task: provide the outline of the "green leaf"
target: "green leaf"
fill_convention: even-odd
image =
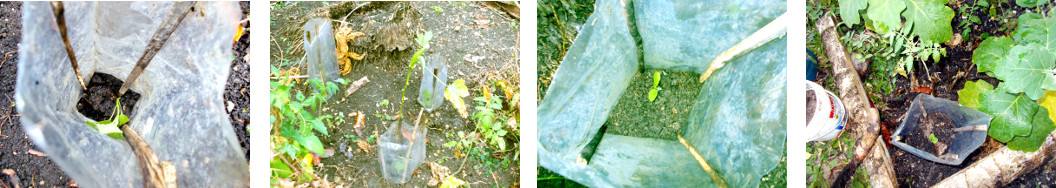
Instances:
[[[1034,44],[1024,46],[1018,45],[1011,48],[1004,62],[998,64],[994,71],[996,77],[1004,82],[1003,84],[1010,93],[1025,93],[1033,100],[1039,99],[1044,92],[1044,89],[1056,90],[1056,76],[1053,75],[1054,62],[1056,62],[1056,56],[1045,51],[1040,45]]]
[[[1013,33],[1012,36],[1015,40],[1015,44],[1020,45],[1034,43],[1041,45],[1050,53],[1056,53],[1056,17],[1051,16],[1047,18],[1043,17],[1041,14],[1035,13],[1023,13],[1018,19],[1019,25]]]
[[[324,135],[328,135],[327,129],[324,123],[320,119],[316,119],[311,121],[313,128],[318,131]]]
[[[982,93],[986,92],[990,92],[994,89],[992,85],[983,80],[973,81],[966,82],[963,89],[958,92],[958,102],[962,105],[970,108],[977,109],[981,109],[981,97]]]
[[[658,95],[658,93],[659,89],[655,87],[649,91],[649,98],[650,102],[654,101]]]
[[[860,14],[859,16],[860,11],[867,7],[867,0],[839,0],[840,16],[844,23],[849,26],[853,26],[861,21]]]
[[[982,99],[983,112],[995,116],[988,131],[988,135],[1001,142],[1008,142],[1015,136],[1029,135],[1031,128],[1032,117],[1039,107],[1037,103],[1029,99],[1023,94],[1013,95],[999,89],[983,92]]]
[[[654,72],[654,83],[653,87],[657,87],[659,84],[661,77],[660,72],[656,71],[658,72]]]
[[[289,178],[293,173],[293,172],[290,167],[285,164],[280,159],[276,157],[271,160],[270,165],[271,171],[273,176],[284,178]]]
[[[954,16],[954,11],[945,5],[948,0],[905,0],[908,9],[901,14],[907,19],[907,24],[913,24],[911,34],[918,37],[926,43],[943,43],[949,41],[952,36],[952,28],[951,21]],[[896,2],[897,0],[892,0]]]
[[[318,137],[310,134],[303,137],[302,136],[301,144],[305,146],[308,150],[316,154],[324,154],[325,152],[322,144]]]
[[[1037,151],[1041,144],[1045,141],[1047,137],[1056,127],[1053,122],[1048,116],[1049,112],[1044,108],[1040,108],[1034,115],[1032,123],[1033,126],[1029,136],[1017,136],[1007,143],[1007,145],[1010,149],[1027,152],[1032,152]]]
[[[981,42],[978,48],[976,48],[972,57],[972,62],[978,66],[978,72],[988,72],[993,71],[994,68],[1005,59],[1008,51],[1012,48],[1013,40],[1005,36],[1000,37],[991,37]]]
[[[938,143],[938,141],[937,136],[936,138],[934,134],[929,134],[928,136],[929,140],[933,143]]]
[[[1048,4],[1048,0],[1016,0],[1016,4],[1021,7],[1028,8],[1033,8],[1042,5]]]
[[[867,19],[872,21],[873,29],[880,34],[884,34],[890,30],[900,28],[902,24],[900,13],[907,8],[905,1],[899,0],[868,0],[868,7],[866,15]]]

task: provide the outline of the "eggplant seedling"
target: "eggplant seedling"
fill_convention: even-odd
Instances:
[[[86,121],[86,124],[99,132],[107,135],[113,138],[121,139],[125,139],[122,131],[119,127],[123,125],[129,121],[128,117],[124,115],[121,109],[120,98],[116,99],[116,104],[112,112],[112,116],[107,120],[96,122]]]
[[[654,72],[654,79],[653,77],[654,83],[651,90],[649,92],[649,98],[650,102],[653,102],[658,96],[658,92],[662,90],[662,88],[658,86],[661,78],[660,72],[658,71],[656,72]]]

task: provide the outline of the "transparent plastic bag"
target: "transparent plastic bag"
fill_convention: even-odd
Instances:
[[[891,144],[921,158],[940,163],[950,165],[959,165],[974,151],[985,142],[987,135],[986,129],[993,117],[977,110],[963,106],[956,102],[940,98],[936,98],[930,95],[924,94],[920,94],[914,99],[906,113],[904,120],[891,136],[892,137]],[[916,130],[921,125],[920,118],[925,112],[930,113],[941,112],[947,114],[954,125],[957,128],[979,125],[983,126],[981,130],[956,132],[953,141],[949,143],[947,149],[942,153],[955,154],[957,158],[944,158],[936,156],[932,153],[923,151],[907,144],[895,138],[905,136]]]
[[[428,130],[423,127],[415,130],[413,125],[405,121],[399,121],[392,123],[383,135],[378,138],[378,143],[380,148],[378,153],[383,177],[389,181],[395,183],[400,184],[408,182],[412,174],[425,159],[425,137]],[[399,131],[397,131],[397,122],[403,124]]]
[[[625,4],[615,0],[599,0],[555,74],[546,96],[538,105],[538,159],[541,166],[590,187],[712,187],[714,183],[686,148],[676,140],[634,137],[604,133],[588,162],[582,152],[599,131],[638,69],[636,47],[629,30]],[[690,114],[683,137],[724,177],[729,186],[758,187],[761,177],[775,168],[781,160],[786,140],[786,40],[778,39],[734,59],[712,75],[706,83],[685,83],[703,85]],[[690,2],[682,0],[634,1],[638,27],[642,36],[646,67],[701,73],[707,67],[710,60],[784,12],[785,1],[770,2],[730,0],[718,2]],[[727,9],[699,9],[706,12],[678,18],[683,6],[705,7],[723,4]],[[690,28],[721,27],[710,23],[741,23],[738,30],[717,28],[705,35]],[[775,9],[773,14],[754,15],[757,9]],[[640,31],[663,29],[654,27],[668,27],[678,31]],[[660,45],[679,46],[675,48],[661,48]],[[766,20],[757,25],[753,20]],[[723,14],[738,14],[734,16],[719,16]],[[717,19],[739,18],[733,21]],[[744,12],[727,12],[732,9]]]
[[[171,160],[176,169],[178,185],[184,187],[246,187],[248,182],[248,165],[224,109],[223,90],[230,67],[233,36],[241,12],[235,2],[198,2],[195,11],[188,15],[129,90],[142,94],[131,116],[128,125],[150,145],[160,160]],[[22,114],[21,121],[27,135],[58,166],[79,185],[86,187],[139,187],[143,185],[142,176],[135,157],[126,141],[112,138],[95,131],[86,125],[87,118],[76,111],[76,104],[81,95],[81,88],[70,65],[62,40],[55,26],[51,8],[48,2],[26,2],[23,7],[23,36],[20,48],[15,98],[18,111]],[[173,2],[66,2],[64,7],[69,38],[85,79],[90,79],[95,72],[110,74],[118,78],[125,78],[144,51],[145,47]]]
[[[434,54],[431,59],[422,66],[423,74],[419,94],[418,101],[426,111],[431,112],[441,106],[444,101],[443,95],[446,89],[447,73],[446,60],[438,54]]]
[[[338,73],[336,50],[336,44],[332,27],[331,20],[324,18],[314,18],[306,22],[302,29],[304,33],[303,46],[304,47],[308,72],[310,78],[318,78],[324,81],[333,81],[339,78]]]

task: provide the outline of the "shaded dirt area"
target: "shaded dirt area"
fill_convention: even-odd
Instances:
[[[249,112],[250,94],[249,65],[247,57],[249,50],[250,39],[249,34],[250,23],[247,21],[240,24],[245,28],[241,37],[237,39],[232,52],[234,56],[227,82],[224,92],[225,110],[226,110],[239,142],[247,160],[249,159],[249,139],[248,126],[250,122]],[[243,1],[239,3],[242,10],[242,20],[247,19],[249,14],[249,1]]]
[[[652,70],[645,70],[637,74],[611,114],[605,124],[607,132],[622,135],[668,139],[675,139],[677,135],[684,133],[684,123],[688,116],[702,85],[695,83],[699,74],[667,71],[662,77],[660,85],[663,89],[653,103],[648,100],[648,93],[653,83]],[[538,81],[536,89],[538,93],[537,103],[541,102],[545,95],[554,75],[566,53],[575,39],[579,30],[594,10],[594,0],[548,0],[538,2],[538,23],[537,54],[538,62],[537,67]],[[568,179],[555,172],[540,166],[538,167],[537,182],[540,187],[584,187],[583,185]],[[783,158],[778,167],[762,177],[761,187],[786,187],[786,158]]]
[[[611,113],[605,124],[607,133],[630,136],[677,140],[677,135],[684,134],[686,122],[703,85],[695,83],[700,74],[658,70],[647,70],[642,73],[637,73]],[[654,81],[653,75],[655,71],[661,71],[660,89],[654,101],[648,100]]]
[[[14,90],[17,77],[18,49],[21,39],[21,2],[0,2],[0,56],[6,56],[0,59],[0,105],[0,122],[0,169],[13,171],[22,187],[60,187],[75,186],[76,184],[32,143],[25,134],[19,120],[20,115],[14,108]],[[237,105],[237,114],[232,114],[231,122],[248,160],[248,134],[245,129],[248,124],[248,106],[249,102],[248,87],[248,64],[242,59],[248,49],[248,32],[239,40],[239,44],[234,47],[234,60],[231,73],[226,90],[235,92],[225,92],[225,101],[230,105]],[[14,178],[6,174],[0,174],[0,182],[5,186],[12,186]],[[244,15],[248,14],[249,2],[240,2]],[[228,97],[234,93],[241,93],[240,96]]]
[[[457,132],[473,134],[477,126],[471,115],[478,111],[473,108],[480,104],[472,99],[483,96],[482,92],[486,86],[493,97],[501,98],[504,105],[502,112],[507,117],[516,117],[516,105],[508,105],[512,98],[504,95],[506,89],[495,84],[501,82],[507,84],[515,93],[519,84],[518,67],[518,20],[495,8],[476,2],[286,2],[272,4],[272,65],[281,70],[299,70],[299,74],[307,74],[307,68],[301,59],[304,54],[300,28],[312,16],[332,18],[335,29],[344,25],[356,32],[362,32],[366,35],[348,41],[350,51],[364,55],[364,60],[351,60],[350,73],[340,76],[351,83],[365,77],[369,82],[352,93],[346,93],[347,86],[339,86],[338,92],[322,107],[321,114],[342,118],[330,128],[328,135],[320,135],[325,148],[335,151],[333,155],[322,159],[316,167],[319,177],[335,185],[359,187],[426,186],[434,172],[424,163],[417,167],[407,184],[394,184],[381,177],[376,140],[370,139],[371,135],[382,135],[398,114],[416,120],[422,107],[417,101],[421,78],[421,62],[411,71],[410,82],[406,88],[403,114],[399,113],[401,92],[408,72],[407,65],[417,47],[413,40],[415,33],[433,32],[430,48],[422,55],[429,58],[436,54],[447,60],[448,83],[464,78],[470,96],[464,98],[470,117],[464,119],[448,101],[432,112],[424,112],[422,118],[428,129],[425,162],[434,162],[449,169],[451,174],[474,186],[494,186],[505,187],[519,184],[519,151],[515,150],[520,138],[512,133],[504,137],[507,150],[493,151],[475,147],[472,152],[444,146],[446,142],[459,140]],[[357,117],[348,116],[357,112],[365,113],[363,135],[357,135],[353,128]],[[350,136],[370,141],[369,151],[361,150]],[[300,86],[293,92],[306,91],[306,87]]]
[[[958,10],[963,6],[974,6],[977,0],[949,1],[947,6],[954,10],[955,15],[951,23],[954,35],[961,35],[963,40],[958,44],[943,44],[948,54],[936,62],[932,60],[914,62],[914,71],[910,73],[916,80],[899,75],[893,75],[894,67],[888,64],[873,61],[862,78],[874,106],[880,110],[882,137],[889,138],[891,133],[897,129],[914,98],[922,93],[957,102],[958,98],[957,91],[961,90],[967,81],[982,80],[997,86],[998,80],[977,71],[976,67],[971,61],[975,48],[987,37],[1009,35],[1016,27],[1016,17],[1030,10],[1015,5],[1015,1],[992,2],[997,14],[992,18],[987,9],[980,9],[963,13]],[[932,162],[918,157],[890,145],[890,140],[885,139],[895,170],[896,178],[900,187],[927,187],[935,184],[1004,146],[999,142],[988,137],[981,147],[969,155],[961,165],[953,166]],[[814,81],[831,91],[837,93],[833,84],[832,69],[819,42],[820,38],[812,21],[808,21],[808,31],[807,48],[817,54],[819,63],[818,76]],[[1056,186],[1056,182],[1052,182],[1054,172],[1051,167],[1047,169],[1040,167],[1019,177],[1028,180],[1048,180],[1046,181],[1029,181],[1017,180],[1006,186],[1019,187],[1041,185]],[[845,26],[840,26],[837,31],[842,35],[853,32]],[[970,14],[981,18],[979,23],[968,22],[969,15],[961,14]],[[921,146],[932,145],[927,139],[925,134],[923,138],[917,142],[927,142]],[[847,47],[852,43],[845,38],[840,40]],[[963,35],[966,28],[971,30],[968,35]],[[848,129],[855,129],[849,125]],[[968,26],[961,27],[962,23]]]

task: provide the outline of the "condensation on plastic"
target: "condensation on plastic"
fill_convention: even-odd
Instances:
[[[595,11],[586,22],[555,74],[553,82],[538,108],[539,144],[537,148],[540,165],[590,187],[707,187],[713,184],[707,174],[683,145],[676,140],[634,137],[610,134],[604,134],[588,164],[580,155],[581,151],[596,134],[629,84],[631,77],[638,71],[635,45],[628,30],[624,5],[615,0],[596,1]],[[730,186],[758,187],[761,177],[776,167],[784,153],[786,140],[786,40],[781,38],[736,58],[714,74],[703,86],[691,112],[684,137],[725,179]],[[719,39],[734,38],[727,48],[776,17],[783,11],[772,14],[752,16],[702,16],[724,13],[737,14],[758,14],[748,10],[767,9],[784,9],[784,2],[742,4],[769,6],[741,6],[731,13],[729,9],[697,9],[704,12],[680,22],[671,22],[680,10],[671,10],[678,2],[635,1],[635,9],[641,12],[669,11],[668,18],[651,18],[643,13],[637,13],[638,27],[709,28],[708,23],[742,23],[743,33],[714,31],[709,35],[690,37],[667,43],[652,41],[662,37],[643,37],[644,49],[650,49],[652,45],[675,45],[687,48],[699,46],[724,45],[697,38]],[[652,67],[701,73],[711,59],[723,50],[701,50],[704,54],[671,54],[667,63],[659,63],[654,59],[646,58],[646,64]],[[700,32],[687,30],[669,33],[687,35],[701,35]],[[677,60],[690,58],[709,59],[704,61]],[[669,22],[649,25],[642,22]],[[745,18],[731,21],[716,19]],[[720,3],[725,7],[733,2]],[[648,50],[644,54],[656,53]],[[706,62],[700,65],[688,64]]]
[[[426,111],[431,112],[441,106],[445,100],[443,95],[446,90],[447,73],[446,60],[437,54],[434,54],[430,61],[424,63],[427,63],[422,66],[423,75],[419,93],[418,101]],[[434,71],[436,72],[434,76]]]
[[[911,104],[910,109],[906,112],[904,120],[891,136],[893,145],[914,155],[928,160],[949,165],[959,165],[986,140],[987,135],[987,131],[969,131],[957,132],[954,139],[944,153],[959,155],[956,159],[940,158],[929,152],[925,152],[894,138],[900,136],[905,136],[916,130],[917,126],[922,126],[919,119],[925,112],[930,113],[942,112],[950,116],[955,128],[978,125],[984,125],[988,127],[990,122],[994,117],[971,108],[963,106],[956,102],[931,96],[926,94],[920,94],[915,98]]]
[[[786,4],[785,0],[728,0],[710,1],[688,0],[634,0],[634,6],[637,26],[643,42],[643,50],[646,67],[688,72],[702,72],[706,70],[712,60],[724,51],[735,45],[785,12]]]
[[[414,126],[407,122],[403,121],[399,121],[391,124],[384,134],[378,138],[380,150],[378,153],[383,177],[389,181],[395,183],[400,184],[408,182],[412,174],[425,159],[425,139],[428,129],[414,130]],[[398,131],[396,124],[402,122],[402,130]],[[418,139],[411,139],[404,136],[413,135],[412,138]]]
[[[325,18],[314,18],[305,23],[302,29],[304,33],[303,37],[305,54],[309,77],[312,78],[318,78],[324,81],[332,81],[338,79],[338,69],[334,34],[330,20]]]
[[[245,187],[248,182],[248,165],[239,146],[224,108],[223,93],[229,70],[233,37],[241,11],[233,2],[200,2],[186,18],[130,89],[142,95],[135,108],[129,124],[153,149],[160,160],[171,160],[176,169],[179,187]],[[111,138],[88,127],[85,122],[90,120],[76,111],[75,107],[81,92],[55,24],[50,5],[46,2],[26,2],[23,7],[23,36],[20,48],[15,99],[25,131],[30,139],[69,176],[80,185],[86,187],[138,187],[143,185],[142,176],[135,157],[126,141]],[[173,2],[66,2],[66,23],[71,44],[77,55],[80,71],[87,80],[96,72],[110,74],[119,78],[126,78]]]

